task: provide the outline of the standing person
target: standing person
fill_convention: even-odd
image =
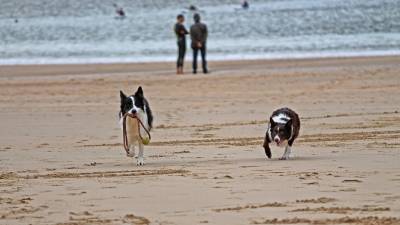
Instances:
[[[179,14],[177,17],[177,22],[175,25],[174,30],[177,37],[178,52],[177,67],[177,74],[183,74],[183,68],[184,60],[186,49],[186,36],[188,33],[188,32],[183,24],[185,19],[183,15]]]
[[[191,46],[193,50],[193,74],[197,74],[197,58],[198,52],[200,49],[202,59],[202,63],[203,73],[208,73],[206,57],[206,43],[208,35],[208,33],[207,26],[203,23],[200,22],[200,15],[196,13],[195,15],[194,13],[194,20],[195,24],[192,25],[190,29],[191,40],[192,40]]]

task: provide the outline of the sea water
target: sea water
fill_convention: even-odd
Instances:
[[[193,13],[187,9],[190,5],[195,5],[204,22],[208,25],[209,35],[207,46],[209,60],[258,59],[356,56],[391,55],[400,55],[400,0],[249,0],[250,6],[248,10],[241,9],[239,0],[203,0],[199,1],[177,0],[117,0],[113,1],[101,0],[0,0],[0,64],[56,64],[79,63],[114,63],[164,61],[175,61],[177,52],[176,39],[173,29],[177,14],[183,13],[186,17],[185,25],[188,30],[193,21]],[[116,17],[114,2],[126,11],[126,18],[122,19]],[[191,60],[191,51],[188,47],[186,59]]]

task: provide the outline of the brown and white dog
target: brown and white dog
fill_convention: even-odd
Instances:
[[[291,148],[296,138],[298,137],[300,128],[300,121],[299,117],[296,112],[288,108],[282,108],[273,112],[270,118],[270,122],[267,129],[263,146],[264,147],[266,156],[271,159],[272,154],[269,145],[271,142],[275,142],[277,146],[281,147],[285,147],[285,151],[283,155],[280,159],[283,160],[288,160],[291,152]]]

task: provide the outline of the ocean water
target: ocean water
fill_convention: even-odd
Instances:
[[[177,49],[173,28],[177,13],[185,14],[187,29],[192,23],[192,13],[185,9],[192,4],[198,7],[203,20],[209,26],[208,59],[213,60],[274,58],[294,58],[350,56],[389,55],[400,55],[400,0],[250,0],[250,10],[240,10],[240,0],[203,0],[199,1],[177,0],[117,0],[113,1],[101,0],[0,0],[0,64],[34,64],[79,63],[141,62],[150,61],[175,61]],[[125,19],[116,19],[113,2],[123,7],[127,15]],[[191,60],[191,51],[188,49],[186,59]]]

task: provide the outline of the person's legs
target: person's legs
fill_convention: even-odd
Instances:
[[[178,51],[177,68],[177,74],[181,74],[183,70],[182,67],[183,69],[183,64],[185,52],[185,46],[183,44],[178,42]]]
[[[180,49],[181,53],[180,51],[181,58],[180,67],[180,74],[183,74],[184,58],[185,58],[186,47],[185,43],[182,43],[182,45]]]
[[[202,64],[203,72],[204,73],[208,73],[207,65],[206,56],[206,47],[204,44],[201,49]]]
[[[198,48],[192,48],[193,50],[193,65],[192,63],[193,73],[196,74],[197,72],[197,62]]]
[[[182,50],[182,58],[181,67],[181,71],[180,71],[182,75],[183,73],[184,62],[186,51],[186,44],[184,44]]]

